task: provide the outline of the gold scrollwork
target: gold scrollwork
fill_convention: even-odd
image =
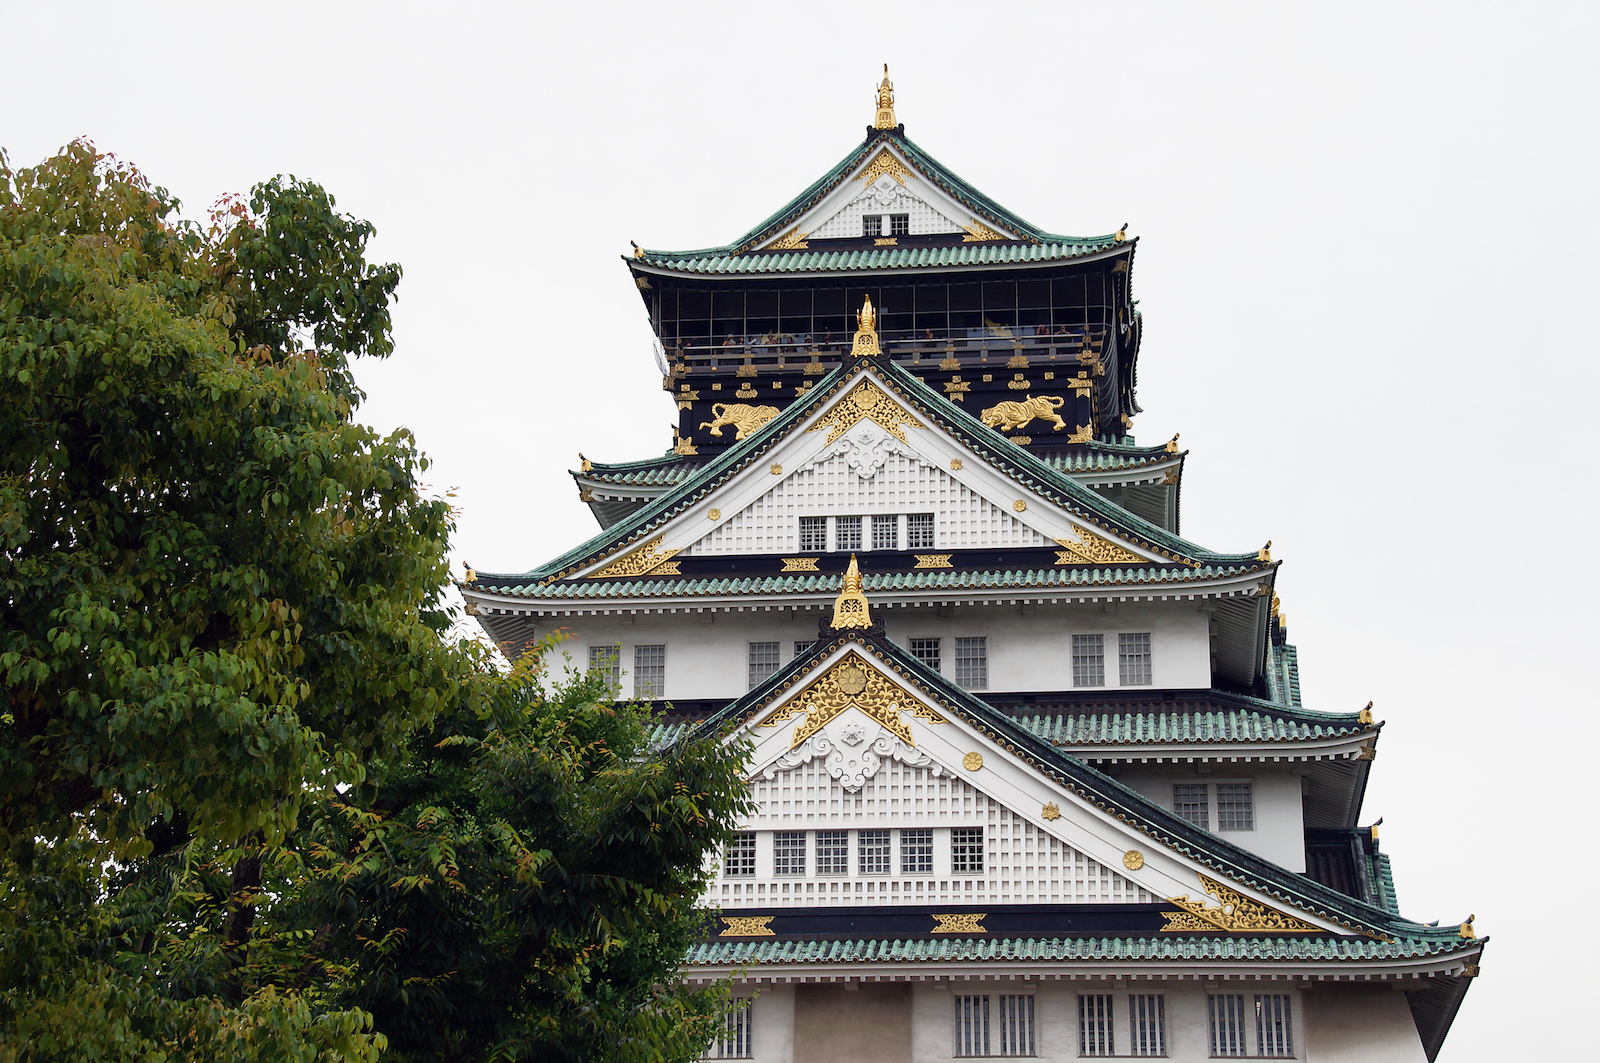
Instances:
[[[1059,819],[1061,815],[1060,809],[1058,804],[1054,802],[1049,802],[1042,806],[1041,814],[1044,819],[1048,821],[1053,821]]]
[[[818,572],[818,557],[799,557],[797,558],[783,558],[783,572]]]
[[[1075,524],[1073,528],[1077,536],[1076,541],[1058,538],[1054,540],[1064,549],[1058,551],[1056,566],[1078,564],[1147,564],[1147,559]]]
[[[807,238],[810,232],[798,232],[797,227],[789,230],[771,243],[767,245],[766,250],[789,250],[808,249]]]
[[[660,550],[665,535],[659,535],[646,543],[600,569],[587,575],[589,579],[606,578],[633,577],[655,574],[678,574],[678,562],[670,560],[681,551],[676,548],[668,550]]]
[[[914,555],[916,559],[914,569],[932,569],[953,567],[951,561],[952,554],[920,554]]]
[[[981,924],[987,913],[931,913],[936,924],[930,932],[935,934],[952,933],[989,933]]]
[[[913,717],[935,724],[947,722],[943,716],[909,696],[886,676],[873,667],[858,653],[851,651],[840,661],[820,675],[798,694],[761,721],[758,726],[775,726],[797,716],[805,717],[791,736],[792,749],[811,737],[830,721],[852,707],[858,709],[910,746],[916,746],[911,729],[901,718],[901,712],[910,711]]]
[[[725,925],[719,936],[776,936],[769,924],[775,915],[764,916],[720,916]]]
[[[970,225],[962,226],[966,234],[963,238],[963,242],[976,242],[1002,240],[1007,239],[1004,235],[979,222],[976,218],[972,218]]]
[[[912,176],[912,171],[905,167],[886,146],[864,167],[855,175],[854,180],[863,180],[870,186],[880,175],[887,174],[892,177],[901,185],[905,185],[905,178]]]
[[[865,418],[872,420],[902,442],[907,442],[905,426],[920,428],[926,427],[871,380],[862,380],[839,402],[806,431],[813,432],[828,428],[826,443],[831,444]]]
[[[1167,900],[1184,911],[1176,913],[1162,912],[1167,922],[1161,931],[1272,931],[1302,933],[1322,933],[1321,928],[1247,897],[1202,874],[1199,879],[1207,894],[1220,903],[1216,908],[1209,907],[1205,901],[1191,901],[1187,894]]]

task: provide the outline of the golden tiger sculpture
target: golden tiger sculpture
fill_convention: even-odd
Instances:
[[[1057,396],[1044,396],[1034,397],[1029,395],[1024,402],[1004,401],[981,411],[981,419],[985,425],[999,428],[1003,431],[1022,428],[1036,418],[1053,422],[1055,432],[1067,427],[1056,411],[1064,405],[1064,398]]]
[[[716,404],[712,406],[714,421],[700,423],[700,428],[709,428],[711,435],[720,437],[724,426],[733,426],[736,430],[736,441],[755,431],[780,413],[777,407],[764,405],[739,404]]]

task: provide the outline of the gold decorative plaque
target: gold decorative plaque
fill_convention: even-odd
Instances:
[[[1167,922],[1161,931],[1272,931],[1302,933],[1321,933],[1322,929],[1243,895],[1202,874],[1198,876],[1207,894],[1219,902],[1219,907],[1211,908],[1203,901],[1191,901],[1186,894],[1167,901],[1185,910],[1178,913],[1162,913]]]
[[[986,917],[986,913],[962,913],[958,914],[932,914],[932,918],[936,920],[936,924],[930,933],[987,933],[986,929],[981,925],[981,921]]]
[[[1059,551],[1056,565],[1087,564],[1147,564],[1147,559],[1079,526],[1073,525],[1077,537],[1076,541],[1059,538],[1055,540],[1063,549]]]
[[[977,771],[981,769],[983,765],[983,757],[981,753],[974,751],[965,754],[962,760],[962,764],[965,769],[971,771]]]
[[[1041,813],[1042,817],[1048,821],[1053,821],[1059,819],[1061,814],[1058,804],[1054,802],[1050,802],[1043,805]]]
[[[1093,424],[1077,427],[1066,439],[1066,443],[1088,443],[1094,440]]]
[[[589,579],[606,578],[635,577],[653,574],[679,574],[678,562],[670,560],[678,553],[680,549],[660,550],[665,535],[659,535],[646,543],[600,569],[587,575]]]
[[[818,557],[799,557],[797,558],[783,558],[783,572],[818,572]]]
[[[952,471],[958,471],[962,469],[963,464],[961,459],[957,458],[958,459],[952,459],[950,463],[950,467]]]
[[[770,470],[772,475],[782,475],[783,467],[781,464],[773,463]]]
[[[831,720],[853,707],[880,724],[908,745],[916,746],[911,729],[900,717],[905,710],[932,724],[943,724],[946,718],[910,697],[885,675],[874,668],[858,653],[852,650],[843,659],[816,678],[803,691],[762,720],[757,726],[771,727],[797,716],[805,717],[791,736],[791,749],[810,738]]]
[[[1027,502],[1023,499],[1018,499],[1013,502],[1013,510],[1019,513],[1024,512],[1027,508]]]
[[[775,915],[764,916],[720,916],[725,925],[719,936],[775,936],[775,932],[768,926]]]
[[[673,450],[674,453],[686,456],[697,455],[698,452],[690,437],[685,437],[679,434],[674,429],[675,435],[675,444]]]
[[[721,519],[721,509],[713,508],[708,511],[708,519],[715,521]]]
[[[907,442],[905,426],[920,428],[926,427],[873,382],[869,380],[862,380],[838,403],[806,431],[813,432],[828,428],[827,444],[831,444],[862,420],[869,418],[902,442]]]
[[[1142,853],[1137,850],[1128,850],[1123,856],[1122,860],[1124,867],[1131,871],[1136,871],[1143,867],[1145,859]]]
[[[953,567],[951,561],[952,554],[917,554],[914,569],[924,569],[947,568]]]

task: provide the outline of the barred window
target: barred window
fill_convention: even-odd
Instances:
[[[1265,1057],[1289,1057],[1293,1055],[1292,1032],[1290,1017],[1290,997],[1286,995],[1258,995],[1254,997],[1258,1055]]]
[[[894,214],[890,216],[890,235],[893,236],[909,235],[909,214]]]
[[[913,656],[937,673],[940,669],[940,647],[941,641],[938,637],[928,638],[922,638],[914,637],[909,639],[909,649]]]
[[[858,551],[862,549],[862,518],[858,516],[836,518],[836,551]]]
[[[799,518],[799,550],[823,552],[827,550],[827,517],[803,516]]]
[[[634,698],[651,699],[664,697],[665,652],[666,648],[664,644],[636,645],[634,651]]]
[[[1164,1012],[1164,996],[1160,994],[1137,994],[1129,996],[1130,1038],[1130,1054],[1134,1056],[1166,1056]]]
[[[774,833],[774,874],[780,876],[804,876],[806,869],[806,831],[779,831]]]
[[[933,549],[935,545],[934,524],[934,513],[917,513],[907,515],[907,550]]]
[[[1097,687],[1104,686],[1103,636],[1099,634],[1091,635],[1072,635],[1072,649],[1073,687]]]
[[[589,672],[598,672],[606,682],[608,691],[613,698],[620,693],[620,645],[605,645],[588,647]]]
[[[1119,635],[1119,680],[1122,685],[1150,685],[1152,681],[1151,652],[1151,634],[1147,633],[1125,633]]]
[[[869,237],[881,236],[883,232],[883,215],[864,215],[862,219],[863,230],[861,235]]]
[[[858,832],[858,870],[861,875],[879,875],[886,876],[891,873],[890,862],[890,831],[883,829],[863,830]]]
[[[872,536],[873,550],[896,550],[898,545],[898,517],[894,515],[879,515],[872,517]]]
[[[756,873],[756,836],[754,832],[740,832],[726,849],[724,859],[724,875],[729,877],[752,876]]]
[[[752,1028],[753,1001],[749,998],[732,1000],[729,1012],[725,1012],[723,1029],[713,1043],[707,1058],[720,1059],[753,1059]]]
[[[996,1009],[995,1024],[998,1043],[996,1054],[1000,1056],[1034,1056],[1034,999],[1032,994],[1004,994],[995,999]]]
[[[1173,784],[1173,809],[1178,816],[1203,829],[1210,829],[1207,784]]]
[[[987,689],[987,662],[986,637],[959,637],[955,639],[955,677],[957,684],[965,689],[978,690]]]
[[[989,1056],[989,1002],[987,996],[962,994],[954,996],[955,1010],[955,1048],[954,1055],[958,1057]]]
[[[1218,783],[1217,788],[1217,829],[1221,831],[1242,830],[1254,830],[1252,783]]]
[[[819,830],[816,839],[817,873],[821,875],[844,875],[849,873],[848,848],[848,830]]]
[[[779,669],[780,642],[748,642],[748,668],[749,688],[753,689]]]
[[[1103,994],[1080,994],[1078,998],[1079,1012],[1080,1056],[1093,1057],[1115,1055],[1112,1006],[1112,996]]]
[[[984,830],[981,826],[973,828],[952,828],[952,873],[975,873],[984,871]]]
[[[1244,1006],[1244,996],[1239,994],[1210,994],[1208,998],[1208,1021],[1211,1055],[1215,1057],[1240,1057],[1248,1054],[1247,1035]]]
[[[900,834],[900,875],[933,874],[933,841],[931,829],[901,829]]]
[[[794,640],[794,655],[799,656],[810,652],[814,644],[814,640]]]

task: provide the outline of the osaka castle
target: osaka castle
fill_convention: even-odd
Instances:
[[[659,342],[661,384],[677,412],[668,452],[609,464],[598,434],[572,478],[602,530],[590,540],[524,573],[471,572],[461,586],[471,614],[513,655],[557,630],[571,635],[561,650],[660,712],[660,744],[715,734],[748,750],[748,781],[759,807],[715,865],[706,897],[708,936],[683,959],[685,980],[732,980],[736,1004],[706,1058],[905,1063],[987,1056],[1434,1060],[1479,966],[1484,945],[1471,920],[1423,924],[1402,916],[1389,854],[1361,807],[1384,725],[1361,707],[1307,706],[1275,587],[1280,564],[1266,547],[1219,551],[1182,537],[1180,501],[1188,452],[1174,439],[1140,445],[1133,436],[1143,319],[1130,287],[1137,242],[1126,230],[1080,238],[1045,232],[977,190],[905,135],[886,70],[867,134],[829,171],[731,244],[684,252],[637,247],[623,259]]]

